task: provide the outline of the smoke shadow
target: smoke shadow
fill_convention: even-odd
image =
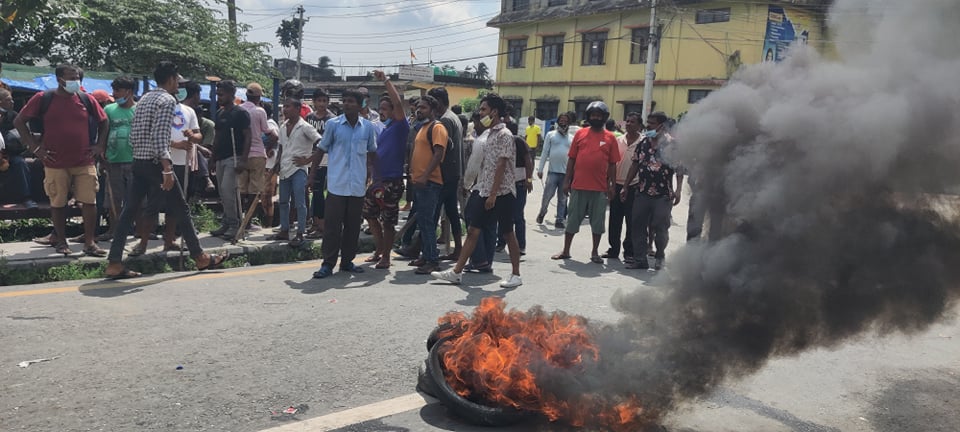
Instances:
[[[594,278],[601,277],[603,274],[615,272],[615,269],[607,264],[601,264],[589,262],[583,262],[575,261],[571,259],[567,259],[562,261],[559,265],[560,268],[573,272],[580,278]]]
[[[329,432],[410,432],[410,429],[403,427],[388,425],[384,423],[382,419],[378,419],[376,420],[372,420],[340,428],[330,430]]]
[[[822,425],[800,419],[791,413],[785,410],[772,407],[761,401],[750,398],[736,393],[728,389],[718,389],[708,400],[715,403],[737,409],[751,411],[763,417],[779,422],[793,431],[800,432],[840,432],[840,429]]]
[[[419,414],[421,419],[427,424],[436,428],[448,431],[467,432],[487,432],[495,430],[499,432],[516,432],[547,431],[562,430],[560,429],[548,429],[536,424],[537,422],[532,420],[511,426],[490,427],[476,426],[463,422],[450,411],[441,403],[435,403],[426,405],[420,409]]]
[[[960,430],[960,418],[957,414],[957,408],[960,404],[960,378],[955,371],[939,369],[929,371],[927,377],[895,380],[890,383],[873,403],[873,408],[869,419],[874,429],[879,432],[943,432]]]

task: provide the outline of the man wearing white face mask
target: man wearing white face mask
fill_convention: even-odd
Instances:
[[[99,187],[97,170],[94,164],[94,156],[103,154],[108,134],[109,123],[105,113],[98,103],[80,90],[80,72],[76,66],[63,64],[57,66],[55,70],[58,86],[56,90],[39,93],[31,98],[20,112],[13,123],[21,136],[22,143],[43,162],[45,173],[44,188],[51,202],[51,217],[54,230],[51,241],[57,252],[66,255],[71,253],[65,238],[66,213],[65,209],[71,189],[76,202],[82,203],[85,245],[82,251],[87,255],[101,257],[106,256],[106,252],[98,247],[94,239],[97,220],[96,195]],[[40,141],[36,142],[27,124],[35,120],[32,124],[41,135]]]

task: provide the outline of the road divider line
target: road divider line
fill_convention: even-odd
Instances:
[[[323,432],[332,430],[413,410],[438,402],[436,399],[420,393],[414,393],[408,395],[346,410],[268,429],[260,432]]]

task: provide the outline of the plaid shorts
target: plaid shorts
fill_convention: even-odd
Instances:
[[[399,201],[404,195],[405,186],[402,179],[387,179],[376,181],[369,186],[365,195],[363,205],[362,214],[365,219],[378,219],[383,225],[392,227],[397,225],[399,218]]]

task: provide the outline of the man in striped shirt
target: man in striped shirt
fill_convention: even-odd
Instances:
[[[177,65],[168,61],[161,61],[153,73],[159,88],[144,95],[139,102],[131,125],[130,142],[133,148],[133,181],[121,214],[116,233],[128,233],[143,199],[148,198],[148,202],[156,200],[162,202],[167,215],[178,221],[180,229],[191,255],[195,259],[198,270],[205,270],[221,265],[227,257],[226,253],[214,256],[204,252],[197,237],[185,198],[174,174],[170,153],[171,126],[178,100],[172,95],[177,94],[179,85],[188,81],[179,75]],[[140,274],[125,268],[122,263],[122,256],[127,236],[116,235],[112,242],[108,259],[109,263],[105,271],[106,277],[113,279],[122,279],[140,276]]]

